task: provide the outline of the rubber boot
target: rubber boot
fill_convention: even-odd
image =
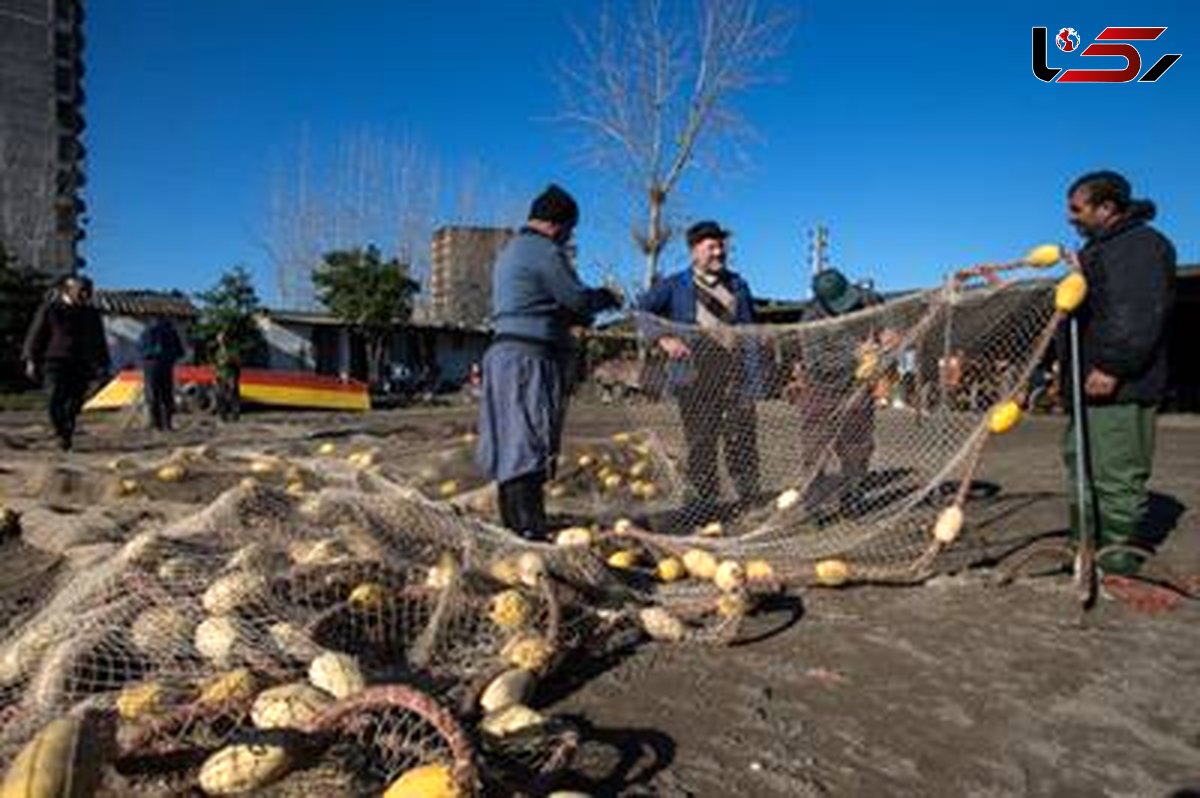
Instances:
[[[546,540],[547,526],[545,512],[543,485],[546,476],[541,472],[531,473],[499,484],[499,508],[504,525],[526,539],[539,541]]]
[[[1136,527],[1131,528],[1128,524],[1120,524],[1102,521],[1098,544],[1098,550],[1115,545],[1127,546],[1147,551],[1145,555],[1129,550],[1109,551],[1102,554],[1097,561],[1098,566],[1106,573],[1127,576],[1135,575],[1152,552],[1146,548],[1146,544],[1139,535]]]

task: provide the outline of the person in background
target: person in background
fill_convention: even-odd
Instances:
[[[214,368],[216,387],[216,412],[222,421],[237,421],[240,416],[240,389],[241,357],[239,349],[226,331],[222,330],[217,333],[215,341]]]
[[[945,406],[955,409],[959,409],[961,402],[961,397],[963,386],[963,375],[965,354],[962,349],[954,349],[937,360],[940,400]]]
[[[1085,432],[1090,453],[1089,508],[1096,507],[1097,546],[1118,545],[1151,548],[1150,532],[1145,527],[1149,501],[1148,486],[1154,451],[1156,410],[1167,393],[1167,324],[1175,293],[1176,252],[1170,240],[1148,224],[1157,213],[1153,202],[1133,198],[1130,182],[1117,172],[1101,171],[1084,175],[1072,183],[1067,192],[1069,221],[1087,242],[1075,257],[1088,285],[1086,298],[1076,314],[1079,332]],[[1098,558],[1098,566],[1107,573],[1130,574],[1140,569],[1145,557],[1128,550],[1113,550]],[[1072,395],[1069,341],[1064,324],[1058,339],[1064,402],[1069,413]],[[1070,481],[1075,477],[1075,425],[1081,421],[1073,417],[1065,436],[1064,459]],[[1080,534],[1078,508],[1072,505],[1071,535]],[[1073,483],[1069,495],[1076,496]]]
[[[34,382],[44,379],[49,388],[49,417],[60,447],[64,451],[72,450],[77,420],[89,382],[108,373],[110,363],[101,314],[91,303],[92,285],[90,280],[76,275],[71,275],[62,279],[48,300],[37,311],[24,341],[23,354],[27,376]]]
[[[478,361],[471,364],[464,387],[467,397],[474,401],[478,401],[482,395],[482,370]]]
[[[589,288],[579,281],[566,250],[579,219],[578,205],[568,192],[552,184],[532,202],[526,225],[504,246],[493,268],[493,341],[483,359],[477,462],[483,472],[498,483],[500,515],[505,526],[528,539],[543,539],[548,533],[542,485],[552,475],[560,446],[567,401],[569,363],[572,357],[571,326],[590,324],[595,314],[621,306],[621,297],[610,288]]]
[[[159,314],[148,324],[139,339],[139,348],[142,360],[144,395],[151,426],[158,431],[170,431],[175,408],[174,385],[174,366],[184,353],[184,348],[175,326],[165,317]]]

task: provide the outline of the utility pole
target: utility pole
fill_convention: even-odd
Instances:
[[[828,256],[829,233],[828,228],[819,224],[809,230],[809,266],[812,277],[829,267]]]

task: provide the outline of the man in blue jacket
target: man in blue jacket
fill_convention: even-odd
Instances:
[[[731,333],[730,327],[754,322],[753,300],[747,282],[727,267],[725,242],[730,234],[714,221],[700,221],[689,228],[686,235],[691,259],[690,268],[656,282],[639,301],[639,309],[685,327],[664,326],[652,332],[656,345],[669,357],[668,384],[678,403],[687,447],[687,477],[702,513],[710,514],[719,497],[718,446],[723,447],[726,466],[742,504],[752,503],[760,488],[755,403],[766,379],[759,347],[754,342]]]
[[[1153,458],[1156,407],[1164,398],[1167,382],[1167,321],[1174,298],[1176,254],[1170,241],[1147,223],[1156,216],[1153,202],[1132,199],[1130,181],[1115,172],[1103,171],[1081,176],[1068,190],[1069,221],[1087,240],[1077,259],[1089,286],[1086,298],[1078,313],[1086,432],[1090,450],[1091,485],[1098,512],[1098,545],[1148,543],[1144,524],[1149,502],[1147,486]],[[1099,559],[1100,567],[1110,573],[1133,573],[1144,559],[1133,553],[1114,550]],[[1069,475],[1074,475],[1074,418],[1066,436],[1065,459]],[[1060,363],[1070,363],[1065,333],[1059,339]],[[1065,397],[1070,397],[1070,368],[1063,367]],[[1073,534],[1080,530],[1075,507],[1071,519]]]
[[[526,226],[507,244],[498,257],[493,270],[493,342],[484,356],[477,460],[484,473],[498,482],[500,515],[505,526],[532,540],[547,535],[543,487],[552,472],[559,449],[566,405],[572,342],[570,327],[590,324],[595,314],[621,306],[621,298],[609,288],[587,288],[579,280],[565,250],[580,216],[576,202],[564,189],[552,184],[533,201]]]

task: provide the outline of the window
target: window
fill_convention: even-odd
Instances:
[[[63,127],[75,133],[80,132],[83,128],[83,119],[73,102],[59,101],[56,105],[56,116],[59,123]]]
[[[74,208],[70,205],[60,205],[56,210],[56,229],[58,233],[69,233],[75,230],[75,217]]]
[[[69,163],[82,160],[86,152],[85,147],[73,136],[60,136],[58,143],[58,155],[60,161]]]
[[[75,87],[75,79],[73,70],[68,66],[57,66],[55,70],[55,87],[57,92],[61,95],[69,95],[73,94]]]
[[[74,41],[73,36],[69,33],[59,31],[54,34],[54,49],[56,58],[66,60],[70,60],[73,56],[75,52]]]

